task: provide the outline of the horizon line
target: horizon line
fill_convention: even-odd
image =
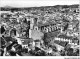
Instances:
[[[76,5],[80,5],[80,4],[64,4],[66,5],[62,4],[55,4],[57,5],[52,5],[40,6],[28,6],[30,7],[26,6],[28,7],[24,6],[25,7],[21,6],[23,7],[17,6],[19,7],[13,6],[6,5],[4,6],[0,6],[1,9],[1,7],[5,8],[3,7],[8,8],[8,7],[15,8],[28,8],[39,7],[48,7],[59,6],[67,6]]]

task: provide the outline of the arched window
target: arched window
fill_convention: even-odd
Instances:
[[[1,27],[1,33],[2,35],[5,31],[5,29],[2,25]]]
[[[16,36],[16,29],[14,27],[12,30],[11,28],[10,35],[11,36]]]

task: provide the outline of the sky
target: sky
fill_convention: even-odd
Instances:
[[[0,7],[5,6],[20,7],[37,7],[44,6],[48,6],[61,5],[66,5],[79,4],[80,2],[79,0],[0,0]]]

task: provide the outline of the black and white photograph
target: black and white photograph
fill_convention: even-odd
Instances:
[[[80,1],[78,0],[0,0],[0,39],[0,56],[54,56],[80,56],[79,49],[80,51],[80,46],[79,42],[80,38],[80,20]]]

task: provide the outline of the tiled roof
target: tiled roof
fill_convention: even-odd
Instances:
[[[55,43],[64,47],[67,45],[67,42],[64,42],[55,40],[54,43]]]
[[[31,39],[23,39],[25,40],[21,40],[23,45],[26,45],[34,40]]]
[[[11,37],[4,37],[4,38],[7,42],[11,41],[15,41],[15,39]]]
[[[70,36],[62,35],[57,36],[60,38],[68,39],[72,40],[73,38]]]
[[[53,24],[57,24],[56,23],[52,21],[53,22],[49,22],[42,24],[44,23],[38,23],[38,25],[39,27],[44,26],[48,26]]]
[[[48,38],[55,37],[61,32],[58,31],[54,31],[56,32],[52,32],[46,33],[47,37]]]

